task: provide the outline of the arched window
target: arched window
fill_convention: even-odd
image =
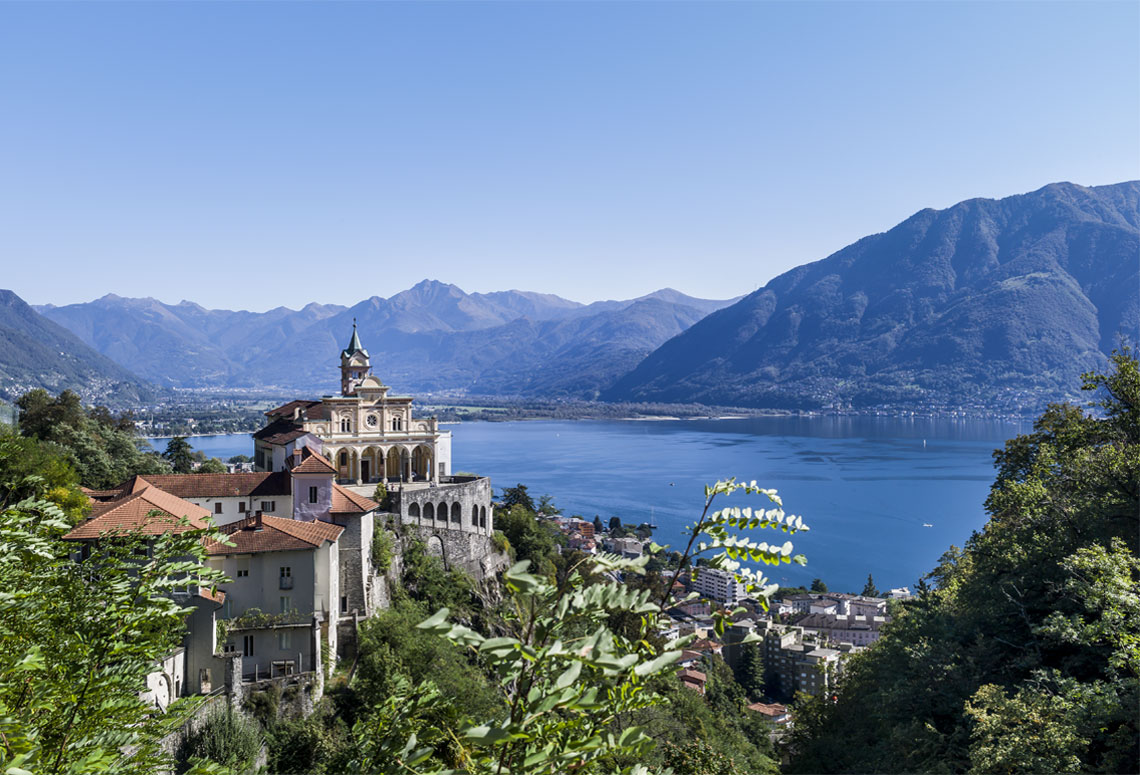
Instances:
[[[347,433],[351,431],[351,420],[346,417],[342,417],[340,424],[340,429],[342,433]]]
[[[470,525],[474,527],[478,524],[479,510],[477,505],[472,505]]]
[[[434,520],[435,514],[434,505],[429,502],[424,505],[423,514],[425,518]]]
[[[451,521],[457,525],[461,523],[461,508],[459,502],[452,504],[451,511]]]
[[[441,521],[446,522],[448,518],[448,508],[446,503],[442,502],[438,505],[437,511],[438,519]]]
[[[340,465],[343,466],[347,465],[348,456],[346,451],[341,451],[339,457]]]
[[[420,515],[420,508],[419,504],[411,503],[408,510],[409,516],[418,518]]]
[[[479,526],[484,529],[487,526],[486,521],[486,506],[480,507],[480,511]]]

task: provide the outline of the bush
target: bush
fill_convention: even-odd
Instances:
[[[393,554],[393,540],[386,530],[380,528],[375,531],[373,538],[371,550],[373,565],[377,573],[382,574],[386,573],[391,565]]]
[[[244,772],[252,769],[260,752],[263,741],[261,731],[257,724],[228,709],[217,709],[209,715],[201,727],[183,738],[179,751],[180,771],[184,771],[191,759],[203,759],[221,764],[238,772]]]
[[[491,540],[495,551],[504,554],[508,553],[511,547],[509,540],[504,533],[498,530],[495,530],[492,535]]]

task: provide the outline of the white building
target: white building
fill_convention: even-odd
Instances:
[[[728,605],[736,605],[748,595],[743,583],[736,580],[734,574],[723,570],[702,567],[693,569],[692,590],[703,597]]]

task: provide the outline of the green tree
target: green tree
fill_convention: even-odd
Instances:
[[[1067,404],[1049,406],[1028,434],[1011,439],[995,456],[997,475],[985,505],[991,519],[960,551],[950,550],[874,646],[851,659],[835,704],[812,700],[800,708],[791,738],[791,772],[883,771],[1050,771],[1135,772],[1140,756],[1140,732],[1136,711],[1140,704],[1140,569],[1135,552],[1140,536],[1140,430],[1136,423],[1140,397],[1140,368],[1131,350],[1113,353],[1113,373],[1086,376],[1084,389],[1100,391],[1091,413]],[[840,743],[860,739],[857,748]]]
[[[617,515],[610,518],[608,525],[610,533],[613,533],[622,530],[622,524],[620,519]]]
[[[226,462],[232,464],[249,463],[254,462],[250,456],[242,454],[238,454],[240,455],[235,455],[228,458]]]
[[[192,448],[185,436],[174,436],[167,444],[163,456],[172,466],[174,473],[181,474],[191,473],[193,460]]]
[[[513,550],[517,561],[529,560],[537,572],[548,574],[553,570],[552,557],[555,553],[555,539],[551,529],[537,519],[534,513],[519,504],[515,504],[507,509],[497,511],[495,517],[495,527],[504,534]]]
[[[218,458],[210,458],[199,465],[195,472],[200,474],[211,473],[227,473],[226,465]]]
[[[598,515],[596,515],[593,521],[594,529],[596,535],[600,535],[605,531],[605,527],[602,521]]]
[[[763,649],[760,644],[753,643],[743,647],[740,658],[734,672],[736,681],[752,701],[760,701],[766,695],[766,668]]]
[[[675,674],[673,664],[693,635],[661,645],[655,633],[668,590],[690,557],[711,551],[710,565],[732,572],[750,593],[765,599],[778,587],[761,574],[740,564],[742,559],[771,565],[793,561],[791,541],[778,545],[754,541],[746,532],[753,529],[777,529],[791,534],[806,528],[801,518],[785,514],[777,492],[728,479],[705,488],[706,503],[699,519],[689,530],[690,539],[671,578],[640,588],[614,581],[613,574],[644,575],[648,555],[631,561],[614,554],[582,555],[560,576],[558,584],[526,572],[529,561],[520,562],[504,575],[510,605],[496,637],[488,637],[461,623],[448,623],[448,610],[442,609],[419,626],[465,647],[496,672],[509,714],[466,729],[458,737],[470,747],[466,759],[468,771],[545,773],[606,771],[645,772],[642,762],[653,749],[653,740],[641,726],[622,721],[663,702],[652,684]],[[743,706],[743,694],[724,665],[711,683],[712,699],[722,712],[739,715]],[[735,507],[712,510],[715,498],[739,492],[767,497],[777,507],[769,510]],[[640,623],[634,636],[608,626],[614,615],[639,614]],[[740,610],[715,615],[717,631],[723,633],[726,619]],[[401,751],[419,756],[412,737]],[[651,553],[664,551],[654,544]]]
[[[536,507],[531,497],[527,491],[527,487],[523,484],[519,484],[514,487],[508,487],[503,489],[501,503],[502,508],[508,509],[514,506],[518,506],[532,513],[536,513]]]
[[[870,597],[879,597],[879,591],[875,585],[872,574],[869,573],[867,581],[861,593],[863,596]]]
[[[154,664],[180,645],[185,611],[171,594],[187,585],[188,577],[209,587],[225,579],[220,573],[204,567],[203,530],[151,538],[129,533],[101,542],[96,552],[77,566],[70,556],[76,547],[60,538],[71,526],[64,513],[49,501],[26,500],[0,513],[0,530],[6,550],[0,553],[0,740],[0,772],[111,773],[155,772],[167,760],[156,743],[166,730],[160,727],[153,708],[138,697]]]
[[[554,502],[552,496],[548,494],[539,496],[539,500],[534,510],[537,513],[541,513],[547,516],[558,515],[561,511]]]
[[[829,591],[826,583],[821,578],[816,578],[812,580],[810,587],[810,591],[814,593],[826,593]]]
[[[76,394],[66,390],[54,398],[44,390],[36,389],[20,397],[17,402],[21,409],[19,428],[23,436],[56,445],[64,453],[83,485],[97,489],[115,486],[134,474],[168,473],[171,467],[138,438],[129,415],[114,416],[104,406],[85,411]]]

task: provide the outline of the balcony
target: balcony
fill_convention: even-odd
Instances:
[[[293,589],[294,584],[293,581],[294,581],[292,577],[279,577],[279,589],[286,590]]]

